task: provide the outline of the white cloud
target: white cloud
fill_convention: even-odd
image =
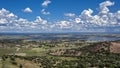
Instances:
[[[40,22],[42,21],[41,17],[39,16],[37,16],[35,22],[39,23]]]
[[[100,3],[99,7],[100,5],[100,13],[103,14],[107,14],[109,11],[110,10],[106,7],[114,5],[114,2],[106,1],[101,3]]]
[[[43,25],[47,24],[47,20],[43,20],[40,16],[37,16],[35,21],[34,22],[39,24],[43,24]]]
[[[81,21],[81,19],[79,18],[75,18],[75,22],[77,23],[80,23]]]
[[[41,11],[41,13],[45,15],[49,15],[50,13],[51,12],[47,12],[45,7],[46,7],[52,2],[49,0],[45,0],[41,5],[44,7]]]
[[[101,2],[99,9],[100,7],[100,11],[98,13],[94,14],[92,13],[95,12],[91,9],[85,10],[82,11],[84,12],[81,12],[81,14],[77,16],[76,14],[75,16],[74,15],[74,13],[69,14],[69,13],[65,16],[73,16],[75,17],[73,17],[65,20],[61,20],[52,22],[48,22],[48,21],[43,19],[39,16],[37,16],[35,20],[31,21],[28,20],[23,18],[20,18],[14,14],[7,10],[3,8],[0,11],[0,31],[27,31],[25,32],[30,31],[40,31],[38,32],[47,31],[66,31],[64,30],[71,31],[83,31],[81,32],[90,31],[102,31],[100,32],[109,31],[119,31],[120,27],[120,10],[116,11],[118,12],[112,13],[108,11],[110,11],[108,7],[109,6],[115,5],[114,4],[114,2],[106,1],[102,3]],[[50,12],[46,12],[44,8],[41,12],[42,13],[46,15],[50,14]],[[106,29],[108,28],[110,27],[110,29]]]
[[[56,27],[53,29],[57,29],[58,31],[61,30],[65,30],[63,29],[68,30],[72,28],[74,24],[70,21],[66,20],[62,20],[57,22],[56,21],[55,25],[52,25],[52,27]]]
[[[49,15],[50,13],[51,12],[47,12],[45,11],[47,10],[43,9],[42,8],[41,13],[45,15]]]
[[[64,15],[68,17],[74,17],[76,15],[73,13],[65,13]]]
[[[4,24],[8,22],[6,19],[0,19],[0,24]]]
[[[91,9],[87,9],[89,10],[84,10],[81,14],[81,16],[84,16],[91,17],[91,15],[93,12],[93,10]]]
[[[24,9],[24,12],[29,13],[31,13],[33,11],[28,7]]]
[[[46,0],[42,3],[42,7],[43,6],[47,7],[49,3],[50,5],[51,1],[50,0]]]
[[[120,10],[118,11],[117,11],[116,15],[117,19],[119,19],[120,21]]]
[[[64,21],[60,21],[60,24],[59,24],[61,28],[67,28],[69,23],[70,22]]]
[[[100,7],[105,7],[114,5],[114,2],[109,1],[105,1],[105,2],[100,3]]]
[[[16,21],[15,20],[17,19],[17,16],[12,13],[11,13],[5,9],[3,7],[0,11],[0,23],[4,24],[2,23],[9,23],[7,22],[11,23]]]
[[[2,15],[7,14],[10,12],[5,9],[3,7],[0,12],[0,15],[4,16]]]
[[[111,13],[108,11],[110,11],[108,7],[109,6],[115,5],[114,4],[114,2],[106,1],[101,3],[100,4],[100,10],[98,14],[94,15],[92,15],[93,11],[92,9],[84,10],[83,11],[81,14],[80,16],[79,14],[79,18],[75,18],[75,22],[78,23],[84,24],[90,26],[114,26],[118,24],[117,18],[118,20],[120,16],[118,15],[120,15],[119,11],[115,13]]]
[[[16,17],[14,18],[18,17],[12,13],[11,13],[6,16],[8,17]]]
[[[44,20],[39,16],[36,17],[36,20],[31,21],[27,21],[29,20],[23,18],[19,18],[14,14],[7,10],[3,8],[3,9],[0,10],[0,31],[16,31],[14,32],[19,31],[27,31],[25,32],[30,31],[34,30],[33,31],[35,30],[38,31],[39,29],[46,30],[42,28],[45,27],[46,29],[47,21],[48,20]]]

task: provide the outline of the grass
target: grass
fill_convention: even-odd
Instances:
[[[0,59],[0,68],[2,67],[2,61]]]
[[[15,47],[9,48],[0,48],[0,56],[13,53],[26,53],[27,56],[42,56],[46,55],[46,54],[49,50],[53,50],[64,49],[70,49],[74,48],[74,49],[86,46],[88,46],[84,44],[84,45],[77,46],[67,47],[50,47],[52,48],[45,46],[40,47],[42,48],[37,47],[39,48],[20,48],[19,52],[18,50],[17,52]]]
[[[26,53],[27,56],[41,56],[45,55],[48,50],[44,48],[34,48],[28,49],[22,48],[18,51],[16,51],[16,48],[0,48],[0,58],[2,55],[6,55],[16,53]]]
[[[41,52],[46,51],[46,49],[40,48],[32,48],[31,51],[34,52],[38,53]]]
[[[39,68],[39,65],[31,61],[26,60],[22,60],[18,58],[14,59],[16,60],[14,61],[18,63],[16,65],[11,63],[11,60],[9,58],[4,61],[0,61],[0,68],[19,68],[20,63],[23,67],[24,68]]]
[[[40,68],[39,65],[31,61],[26,60],[22,60],[18,58],[16,60],[17,63],[22,65],[23,67],[24,68]]]
[[[0,61],[0,68],[19,68],[19,66],[15,65],[14,66],[11,62],[10,64],[10,60],[8,59],[4,61]]]
[[[20,51],[16,52],[19,53],[26,53],[27,56],[44,56],[46,54],[47,50],[43,48],[33,48],[27,49],[21,48]]]
[[[0,48],[0,56],[5,55],[12,53],[16,52],[15,51],[15,48]]]

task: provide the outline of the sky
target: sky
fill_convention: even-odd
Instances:
[[[120,34],[120,0],[81,0],[0,0],[0,32],[41,32],[39,33],[44,32],[119,32]]]

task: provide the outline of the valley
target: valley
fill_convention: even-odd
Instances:
[[[111,41],[105,40],[107,41],[93,40],[83,40],[73,38],[69,39],[68,40],[69,36],[66,35],[62,36],[62,34],[59,38],[55,39],[57,38],[54,39],[49,35],[52,39],[48,38],[50,39],[34,40],[29,40],[30,36],[35,36],[36,38],[36,35],[27,35],[29,36],[24,35],[20,39],[18,34],[17,38],[15,35],[13,39],[10,34],[9,36],[4,36],[4,39],[0,39],[0,67],[3,68],[41,68],[79,68],[89,68],[87,67],[94,68],[105,68],[103,67],[110,68],[116,68],[120,67],[120,46],[119,35],[107,35],[107,37],[115,36],[114,37],[118,38],[118,40]],[[75,37],[86,37],[86,35],[78,35],[76,36],[72,36]],[[91,35],[87,35],[87,37],[91,37]],[[61,38],[63,37],[68,37],[66,38]],[[106,35],[103,36],[106,37]],[[97,36],[96,34],[95,37]],[[55,34],[54,36],[56,36]],[[16,38],[18,39],[15,39]]]

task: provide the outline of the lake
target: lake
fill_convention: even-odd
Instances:
[[[98,33],[0,33],[0,39],[19,39],[34,40],[61,40],[65,39],[74,40],[79,40],[94,41],[111,41],[120,40],[120,34],[118,33],[119,34],[114,34],[110,33],[112,34]]]

